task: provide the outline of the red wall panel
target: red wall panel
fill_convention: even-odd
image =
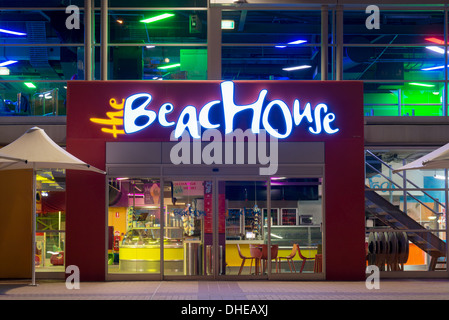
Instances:
[[[242,105],[256,101],[260,89],[268,89],[267,100],[281,99],[286,102],[291,110],[294,99],[300,99],[301,107],[308,101],[314,106],[319,103],[326,103],[336,116],[334,124],[341,130],[335,135],[312,135],[303,126],[296,127],[287,141],[325,141],[325,234],[326,280],[363,280],[365,275],[364,226],[364,179],[363,86],[361,82],[347,81],[235,81],[235,101]],[[143,92],[151,92],[153,99],[149,108],[155,111],[165,102],[172,102],[176,109],[171,115],[173,120],[177,119],[181,109],[188,105],[193,105],[198,109],[211,100],[220,99],[219,81],[172,81],[168,82],[152,81],[147,82],[127,81],[75,81],[68,84],[67,150],[76,156],[98,168],[105,169],[105,141],[169,141],[169,135],[174,127],[164,128],[156,123],[134,135],[119,135],[116,139],[110,134],[101,131],[101,125],[90,122],[90,118],[107,118],[105,113],[118,110],[111,109],[110,98],[120,102],[132,94]],[[105,197],[106,183],[104,176],[85,172],[67,172],[67,248],[66,265],[74,264],[80,267],[81,281],[101,281],[105,279],[106,253],[106,201]]]

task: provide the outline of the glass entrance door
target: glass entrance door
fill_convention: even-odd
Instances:
[[[164,179],[164,204],[166,211],[163,230],[164,235],[163,272],[164,276],[203,276],[209,274],[211,269],[212,241],[213,193],[213,181],[189,179],[181,178],[183,179]]]

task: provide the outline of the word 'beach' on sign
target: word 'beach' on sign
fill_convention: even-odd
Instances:
[[[175,108],[170,102],[166,102],[161,105],[157,113],[153,110],[147,109],[153,99],[150,93],[138,93],[125,98],[123,113],[123,124],[125,134],[131,134],[142,130],[148,127],[157,119],[160,125],[164,127],[175,127],[174,137],[179,139],[185,130],[189,132],[191,137],[195,139],[201,139],[201,126],[205,129],[218,129],[221,124],[211,123],[210,113],[213,107],[221,104],[223,109],[225,132],[227,134],[234,132],[234,120],[240,112],[252,109],[251,130],[255,135],[261,131],[260,125],[261,121],[263,128],[270,136],[281,139],[287,138],[292,132],[293,124],[298,127],[305,119],[309,125],[308,131],[315,135],[323,133],[330,134],[336,133],[340,130],[331,126],[336,117],[334,113],[329,112],[327,104],[319,103],[313,109],[310,103],[306,103],[305,107],[301,111],[299,99],[295,99],[292,113],[286,103],[280,99],[270,100],[264,109],[263,107],[268,90],[262,89],[254,103],[246,105],[236,105],[234,97],[234,84],[231,80],[220,83],[221,95],[221,100],[208,101],[198,112],[196,107],[191,105],[186,106],[182,109],[176,122],[168,118]],[[270,114],[274,108],[280,108],[285,128],[284,132],[280,133],[275,129],[270,121]]]

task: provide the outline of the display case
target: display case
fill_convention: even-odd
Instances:
[[[281,225],[295,226],[299,224],[298,213],[298,209],[296,208],[281,208],[281,217],[280,222],[281,220]]]
[[[300,247],[317,247],[322,244],[322,234],[321,229],[319,225],[310,225],[306,226],[271,226],[271,243],[275,245],[291,247],[294,243],[300,244]],[[267,227],[265,227],[265,233],[267,237]]]

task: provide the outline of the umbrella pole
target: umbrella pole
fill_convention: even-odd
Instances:
[[[32,176],[33,182],[33,186],[32,207],[32,281],[31,285],[34,286],[36,285],[35,276],[35,265],[36,243],[36,207],[36,175],[35,164],[33,164]]]

